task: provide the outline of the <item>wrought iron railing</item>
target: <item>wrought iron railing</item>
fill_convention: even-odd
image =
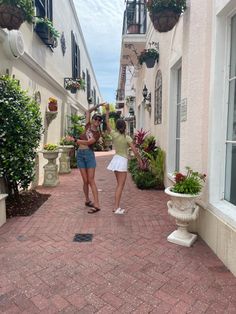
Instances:
[[[147,17],[147,12],[145,2],[144,0],[127,0],[126,3],[126,9],[124,13],[123,26],[123,34],[145,34],[146,32],[146,27],[147,21],[146,23]]]

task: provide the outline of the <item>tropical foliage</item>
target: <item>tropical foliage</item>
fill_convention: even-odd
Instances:
[[[163,189],[164,187],[163,180],[164,182],[164,173],[165,153],[161,148],[157,146],[155,137],[149,134],[150,133],[142,128],[135,133],[134,137],[134,141],[135,145],[139,152],[142,158],[142,163],[140,166],[135,158],[134,158],[129,161],[129,170],[131,173],[132,177],[138,188],[143,189],[147,189],[154,188]]]

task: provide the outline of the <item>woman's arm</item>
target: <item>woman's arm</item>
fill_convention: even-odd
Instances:
[[[143,163],[140,155],[137,149],[133,143],[130,143],[129,145],[134,154],[137,159],[140,166],[142,166]]]
[[[86,111],[86,124],[90,122],[91,114],[91,113],[99,108],[99,107],[104,105],[106,103],[102,103],[100,104],[99,104],[95,106],[92,107]]]
[[[106,107],[106,124],[108,133],[112,132],[111,131],[111,127],[109,123],[109,104],[106,104],[105,109]]]
[[[76,144],[81,145],[85,145],[89,146],[95,143],[97,141],[93,138],[88,139],[90,140],[78,140],[77,139]]]

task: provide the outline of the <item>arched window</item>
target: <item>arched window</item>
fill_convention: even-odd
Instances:
[[[158,70],[156,77],[155,87],[155,91],[154,108],[154,124],[161,124],[162,122],[162,75],[160,70]]]

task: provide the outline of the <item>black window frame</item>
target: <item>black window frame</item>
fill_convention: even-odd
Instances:
[[[88,100],[91,96],[91,79],[88,69],[86,69],[86,74],[87,88],[87,98]]]
[[[71,44],[72,62],[72,77],[73,79],[80,78],[81,67],[80,64],[80,50],[78,45],[76,41],[75,35],[73,31],[71,31]]]
[[[52,0],[35,0],[34,4],[35,4],[36,11],[36,15],[37,17],[46,18],[50,20],[51,21],[53,21],[53,7]]]

